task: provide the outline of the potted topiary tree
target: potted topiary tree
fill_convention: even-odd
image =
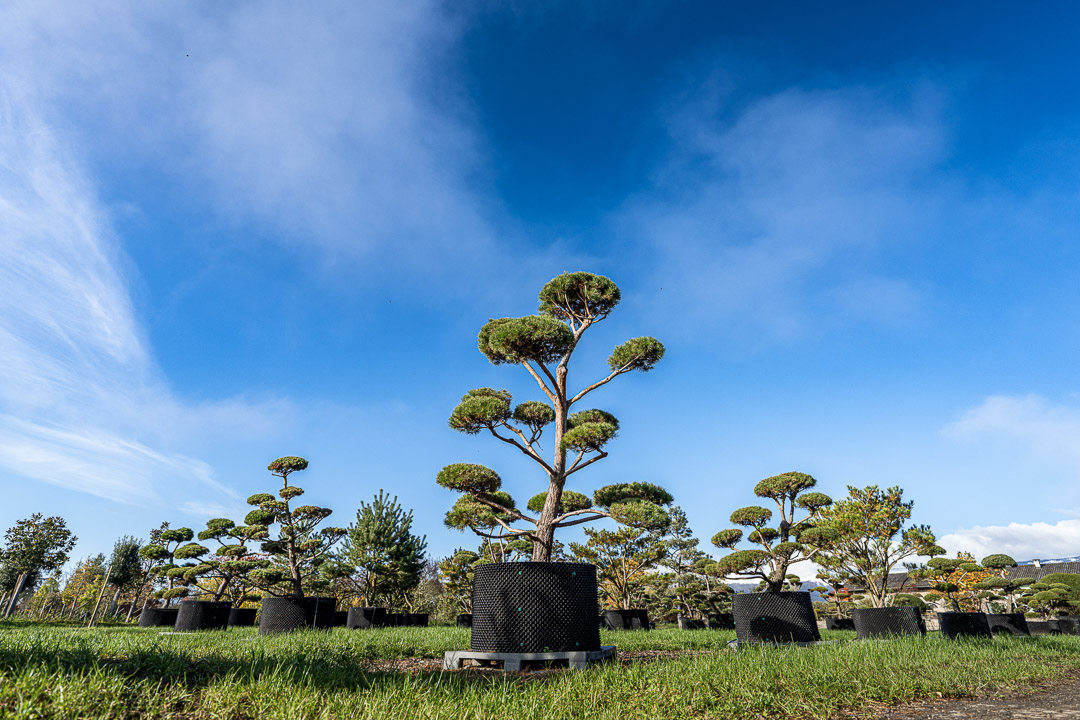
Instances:
[[[820,639],[809,592],[784,590],[789,567],[799,561],[815,559],[817,538],[814,522],[822,510],[833,502],[821,492],[805,492],[816,486],[816,480],[806,473],[788,472],[759,481],[753,492],[759,497],[774,500],[780,513],[775,527],[768,526],[774,514],[765,507],[751,506],[736,510],[730,517],[730,522],[752,529],[746,540],[760,545],[762,549],[736,550],[743,537],[743,530],[737,528],[720,531],[711,539],[715,546],[734,551],[717,561],[725,576],[760,579],[765,592],[735,594],[733,598],[733,610],[738,640],[745,643],[778,642],[812,642]],[[796,520],[797,509],[805,510],[805,516]]]
[[[458,463],[446,466],[438,474],[439,485],[464,494],[447,515],[447,524],[458,529],[468,528],[485,538],[526,538],[532,546],[531,562],[482,564],[475,568],[471,649],[486,652],[522,652],[599,650],[596,571],[592,564],[551,562],[556,529],[607,517],[634,527],[660,527],[667,521],[663,507],[673,499],[664,489],[648,483],[625,483],[602,487],[591,497],[564,488],[571,477],[609,455],[605,448],[618,432],[619,422],[609,413],[595,409],[571,411],[592,392],[627,372],[651,370],[664,354],[664,345],[650,337],[633,338],[615,348],[608,359],[609,374],[579,390],[571,390],[568,379],[570,359],[586,331],[609,316],[620,301],[620,289],[607,277],[581,272],[562,274],[546,284],[539,294],[540,314],[517,318],[500,318],[489,321],[478,333],[479,350],[494,364],[520,364],[536,382],[547,402],[531,400],[514,405],[509,391],[484,388],[468,391],[449,417],[450,427],[471,436],[485,431],[523,454],[539,466],[548,489],[530,500],[525,511],[518,509],[510,495],[500,490],[503,481],[494,470],[479,464]],[[539,442],[548,429],[553,434],[550,457],[542,457]]]
[[[247,502],[257,508],[246,515],[245,522],[252,527],[251,537],[262,541],[262,551],[270,557],[268,566],[252,570],[249,576],[257,586],[272,597],[263,597],[259,626],[259,634],[287,632],[307,627],[332,629],[335,619],[335,599],[331,597],[306,597],[305,589],[322,590],[330,585],[330,580],[320,575],[319,570],[329,557],[333,547],[347,532],[343,528],[329,527],[316,531],[316,527],[333,512],[328,508],[308,505],[292,508],[291,501],[305,492],[302,488],[289,484],[289,475],[308,468],[308,461],[302,457],[289,456],[276,459],[267,469],[282,480],[282,487],[278,492],[279,499],[267,493],[253,495]],[[278,525],[276,537],[270,535],[271,525]]]
[[[985,613],[977,611],[981,601],[977,596],[977,584],[991,575],[975,561],[970,553],[959,552],[957,558],[935,557],[928,561],[925,566],[914,571],[912,575],[933,581],[933,589],[953,605],[953,611],[937,613],[939,628],[943,636],[951,638],[963,636],[992,636]]]
[[[862,587],[872,607],[852,610],[852,621],[860,639],[892,635],[925,633],[925,625],[917,608],[890,606],[891,593],[888,581],[892,569],[911,556],[939,554],[944,551],[935,545],[935,537],[928,526],[903,526],[911,517],[913,501],[903,501],[903,490],[897,486],[881,490],[875,484],[864,488],[848,486],[848,497],[821,509],[816,522],[817,562],[826,572]]]
[[[988,600],[1002,600],[1006,602],[1005,613],[987,613],[987,620],[992,633],[997,634],[1008,634],[1020,636],[1029,636],[1030,632],[1024,614],[1015,611],[1014,597],[1019,590],[1032,582],[1030,579],[1010,578],[1008,569],[1017,567],[1018,563],[1009,555],[995,554],[985,557],[980,564],[991,575],[974,584],[976,588],[989,594]]]
[[[168,528],[166,522],[160,531],[152,533],[151,542],[139,550],[139,556],[148,562],[147,574],[152,577],[164,580],[166,586],[151,594],[154,598],[165,599],[165,606],[161,608],[144,607],[139,620],[139,627],[175,626],[178,609],[170,606],[173,599],[186,596],[188,591],[183,587],[177,587],[176,582],[181,578],[185,568],[174,563],[174,553],[181,544],[192,540],[194,533],[190,528]]]
[[[238,605],[257,596],[244,592],[248,574],[252,571],[269,565],[269,560],[253,557],[247,543],[262,535],[265,530],[263,526],[239,526],[225,517],[208,520],[206,528],[197,535],[202,542],[215,541],[218,546],[212,557],[208,547],[194,542],[179,547],[174,554],[175,558],[197,561],[195,565],[184,568],[181,580],[187,588],[205,599],[186,598],[181,604],[175,627],[179,631],[226,629],[230,623],[234,602]],[[237,620],[231,624],[255,624]]]

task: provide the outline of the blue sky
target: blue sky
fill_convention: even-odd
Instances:
[[[653,334],[668,347],[656,371],[624,377],[593,395],[623,423],[610,457],[576,476],[571,488],[587,492],[609,482],[643,480],[669,487],[705,544],[764,477],[792,469],[810,473],[836,498],[850,485],[901,485],[948,549],[1048,558],[1080,552],[1080,282],[1080,98],[1074,36],[1080,10],[1072,3],[1048,3],[1037,13],[985,3],[909,3],[892,11],[863,3],[437,3],[115,2],[103,5],[19,1],[0,8],[0,440],[4,469],[0,527],[35,512],[64,515],[80,539],[76,555],[108,550],[116,536],[245,512],[244,497],[272,487],[267,462],[290,453],[312,461],[300,484],[343,525],[382,487],[412,508],[435,556],[474,541],[441,526],[453,496],[433,482],[438,468],[455,461],[481,462],[495,468],[521,503],[545,485],[527,461],[490,439],[457,435],[445,423],[461,394],[476,386],[508,387],[519,401],[539,396],[523,369],[491,366],[476,350],[475,333],[488,318],[532,313],[542,283],[566,270],[608,274],[624,291],[621,308],[587,335],[571,373],[579,387],[602,375],[610,348],[629,337]]]

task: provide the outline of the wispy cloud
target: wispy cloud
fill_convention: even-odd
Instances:
[[[884,254],[897,243],[908,243],[926,214],[931,195],[923,184],[927,171],[942,159],[945,141],[932,92],[899,101],[867,87],[828,91],[791,90],[758,100],[732,115],[720,96],[709,102],[711,85],[705,84],[696,98],[669,111],[673,149],[653,188],[628,204],[622,217],[625,231],[643,242],[657,260],[656,281],[670,304],[684,308],[695,320],[761,333],[768,339],[792,340],[839,322],[909,323],[923,311],[924,289],[887,265]]]
[[[184,449],[228,426],[239,436],[263,433],[283,414],[279,403],[251,404],[234,398],[220,403],[186,404],[173,397],[146,348],[120,267],[123,260],[111,229],[76,161],[59,143],[30,100],[8,84],[0,94],[0,359],[6,373],[0,388],[0,450],[9,473],[124,503],[146,506],[171,501],[189,485],[218,498],[235,499],[235,493],[217,480],[209,464],[189,456]]]
[[[93,11],[40,2],[1,14],[0,60],[62,119],[78,112],[78,122],[61,121],[79,138],[93,134],[96,146],[119,151],[130,162],[151,166],[182,188],[193,205],[212,208],[237,226],[258,228],[258,234],[318,250],[312,258],[356,270],[371,267],[407,269],[414,274],[443,272],[491,248],[487,217],[494,201],[483,173],[484,144],[473,130],[470,105],[450,69],[461,27],[442,2],[330,2],[308,7],[284,2],[158,6],[125,0]]]
[[[969,443],[982,443],[1007,444],[1047,464],[1067,469],[1074,478],[1080,478],[1080,408],[1054,404],[1041,396],[1029,394],[1022,396],[990,396],[979,405],[968,410],[956,421],[943,428],[942,433],[946,438]]]

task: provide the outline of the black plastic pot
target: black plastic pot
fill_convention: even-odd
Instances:
[[[1076,635],[1080,635],[1080,617],[1076,616],[1059,616],[1056,620],[1061,634]]]
[[[456,625],[459,627],[472,627],[472,613],[464,613],[460,614],[456,617]]]
[[[925,623],[919,609],[912,607],[897,606],[893,607],[853,609],[851,620],[860,640],[865,639],[904,635],[926,635]]]
[[[256,626],[258,608],[231,608],[229,612],[228,622],[228,626]]]
[[[607,629],[614,630],[648,630],[650,626],[647,611],[643,609],[617,609],[604,611],[604,625]]]
[[[711,615],[708,618],[708,627],[711,629],[735,629],[735,621],[732,613],[721,613],[717,614]]]
[[[993,614],[989,613],[986,616],[991,633],[995,635],[1000,634],[1019,636],[1027,636],[1031,635],[1024,613]]]
[[[853,618],[825,618],[825,626],[827,630],[857,630]]]
[[[596,613],[597,589],[595,565],[578,563],[513,562],[483,564],[475,569],[471,650],[481,652],[560,652],[600,650],[600,636]]]
[[[678,626],[680,630],[694,630],[705,629],[707,626],[706,621],[702,619],[695,619],[680,615],[677,618]]]
[[[140,615],[138,627],[159,627],[166,626],[171,627],[175,626],[178,610],[178,608],[145,608]]]
[[[385,613],[383,624],[391,627],[404,626],[406,623],[406,615],[402,613]]]
[[[1061,632],[1058,622],[1055,620],[1042,621],[1036,620],[1027,620],[1026,622],[1031,635],[1035,636],[1060,634]]]
[[[288,596],[284,597],[264,597],[262,601],[262,610],[259,623],[259,635],[293,631],[307,628],[322,629],[330,629],[334,625],[336,600],[331,597],[307,597],[301,598]]]
[[[815,642],[820,640],[812,605],[810,592],[786,591],[785,592],[739,593],[732,597],[737,639],[742,643],[766,643]]]
[[[943,636],[954,639],[961,637],[992,637],[989,624],[985,613],[949,612],[937,612],[939,628]]]
[[[386,625],[386,609],[379,607],[351,607],[347,612],[347,616],[346,627],[350,629],[369,629],[373,627],[378,627]]]
[[[186,632],[208,630],[221,630],[227,628],[230,608],[230,603],[224,602],[185,600],[180,603],[174,627],[176,632]]]
[[[336,610],[334,618],[334,627],[343,627],[347,624],[348,611],[346,610]]]

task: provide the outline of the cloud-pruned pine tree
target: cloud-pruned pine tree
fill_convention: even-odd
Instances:
[[[547,490],[530,499],[524,510],[518,508],[510,495],[501,490],[502,480],[494,470],[479,464],[459,463],[446,466],[437,475],[439,485],[463,494],[445,518],[447,525],[463,531],[466,527],[487,538],[524,538],[532,542],[532,561],[551,561],[555,529],[608,517],[635,527],[661,526],[667,522],[663,507],[673,500],[666,490],[650,483],[621,483],[600,488],[591,497],[564,489],[570,477],[607,456],[606,446],[618,434],[619,422],[612,414],[596,408],[572,412],[572,408],[597,388],[631,371],[649,372],[664,355],[664,346],[653,337],[635,337],[614,348],[608,360],[609,373],[574,393],[568,383],[570,359],[587,329],[608,317],[622,299],[619,288],[609,278],[585,272],[564,273],[545,284],[539,295],[539,314],[518,318],[491,319],[478,333],[478,349],[494,364],[520,364],[536,382],[547,401],[530,400],[514,405],[509,391],[484,388],[468,391],[449,417],[450,428],[471,435],[485,432],[520,451],[539,466],[547,480]],[[548,429],[553,435],[552,456],[541,456],[540,439]]]

